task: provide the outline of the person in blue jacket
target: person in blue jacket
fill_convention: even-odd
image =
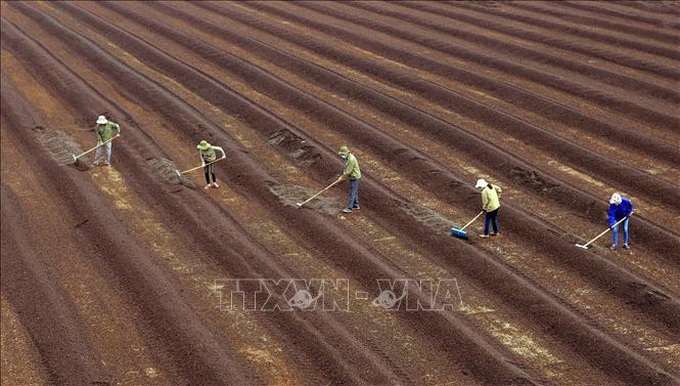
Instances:
[[[616,223],[625,218],[622,224],[623,228],[623,242],[624,240],[623,248],[629,249],[629,237],[628,228],[630,217],[633,212],[633,205],[630,200],[620,195],[620,193],[616,192],[611,196],[608,214],[609,220],[609,226],[612,227],[613,233],[613,243],[610,249],[615,250],[618,244],[618,225],[614,226]]]

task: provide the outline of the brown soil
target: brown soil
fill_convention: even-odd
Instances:
[[[680,385],[680,209],[680,109],[680,7],[674,1],[462,2],[2,2],[2,115],[1,120],[2,169],[1,385],[53,384],[64,385],[376,384],[453,385]],[[480,239],[481,220],[468,228],[468,242],[449,235],[479,212],[480,200],[473,183],[481,177],[503,186],[500,238]],[[631,198],[637,209],[630,226],[632,249],[609,251],[610,233],[585,250],[575,247],[606,229],[607,199],[616,190]],[[350,147],[362,166],[361,211],[341,213],[348,185],[342,183],[300,209],[297,205],[334,181],[344,165],[336,153],[341,144]],[[112,166],[91,167],[92,153],[75,164],[70,157],[94,146],[93,123],[101,113],[123,126],[122,136],[113,143]],[[220,188],[205,190],[202,170],[176,175],[197,165],[196,144],[203,138],[225,149],[228,158],[216,165]]]

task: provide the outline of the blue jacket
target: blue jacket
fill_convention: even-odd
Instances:
[[[625,217],[630,215],[633,211],[633,205],[630,200],[626,198],[622,198],[622,202],[618,205],[610,204],[608,213],[609,219],[609,225],[610,227]]]

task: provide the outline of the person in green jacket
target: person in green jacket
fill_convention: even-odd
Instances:
[[[219,188],[219,185],[216,181],[216,161],[218,161],[216,150],[222,154],[221,160],[226,157],[224,150],[220,147],[212,145],[205,140],[203,140],[197,145],[202,165],[204,168],[206,183],[205,189],[209,189],[210,187]],[[212,184],[210,179],[212,175]]]
[[[361,174],[358,161],[354,155],[350,151],[347,146],[342,146],[339,150],[339,156],[346,161],[344,170],[339,179],[344,180],[349,178],[349,192],[348,201],[342,212],[346,213],[350,213],[354,210],[360,210],[358,194],[359,184],[361,178]]]
[[[485,238],[489,237],[489,227],[491,223],[494,231],[490,236],[497,236],[499,233],[499,226],[497,217],[500,206],[500,197],[501,189],[498,185],[493,185],[482,179],[478,179],[475,187],[481,189],[482,209],[486,212],[485,217],[484,233],[479,236]]]
[[[110,166],[112,147],[112,141],[114,137],[121,134],[121,130],[120,125],[112,121],[109,121],[104,115],[100,115],[97,120],[94,128],[97,138],[97,147],[95,154],[93,165],[98,167],[101,156],[102,147],[106,147],[106,154],[104,163],[106,166]]]

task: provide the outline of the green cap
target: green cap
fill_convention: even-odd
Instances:
[[[206,140],[202,140],[199,144],[198,146],[197,144],[197,149],[202,150],[206,150],[210,148],[212,146]]]
[[[339,150],[338,154],[344,156],[348,155],[350,152],[350,151],[347,146],[342,146]]]

